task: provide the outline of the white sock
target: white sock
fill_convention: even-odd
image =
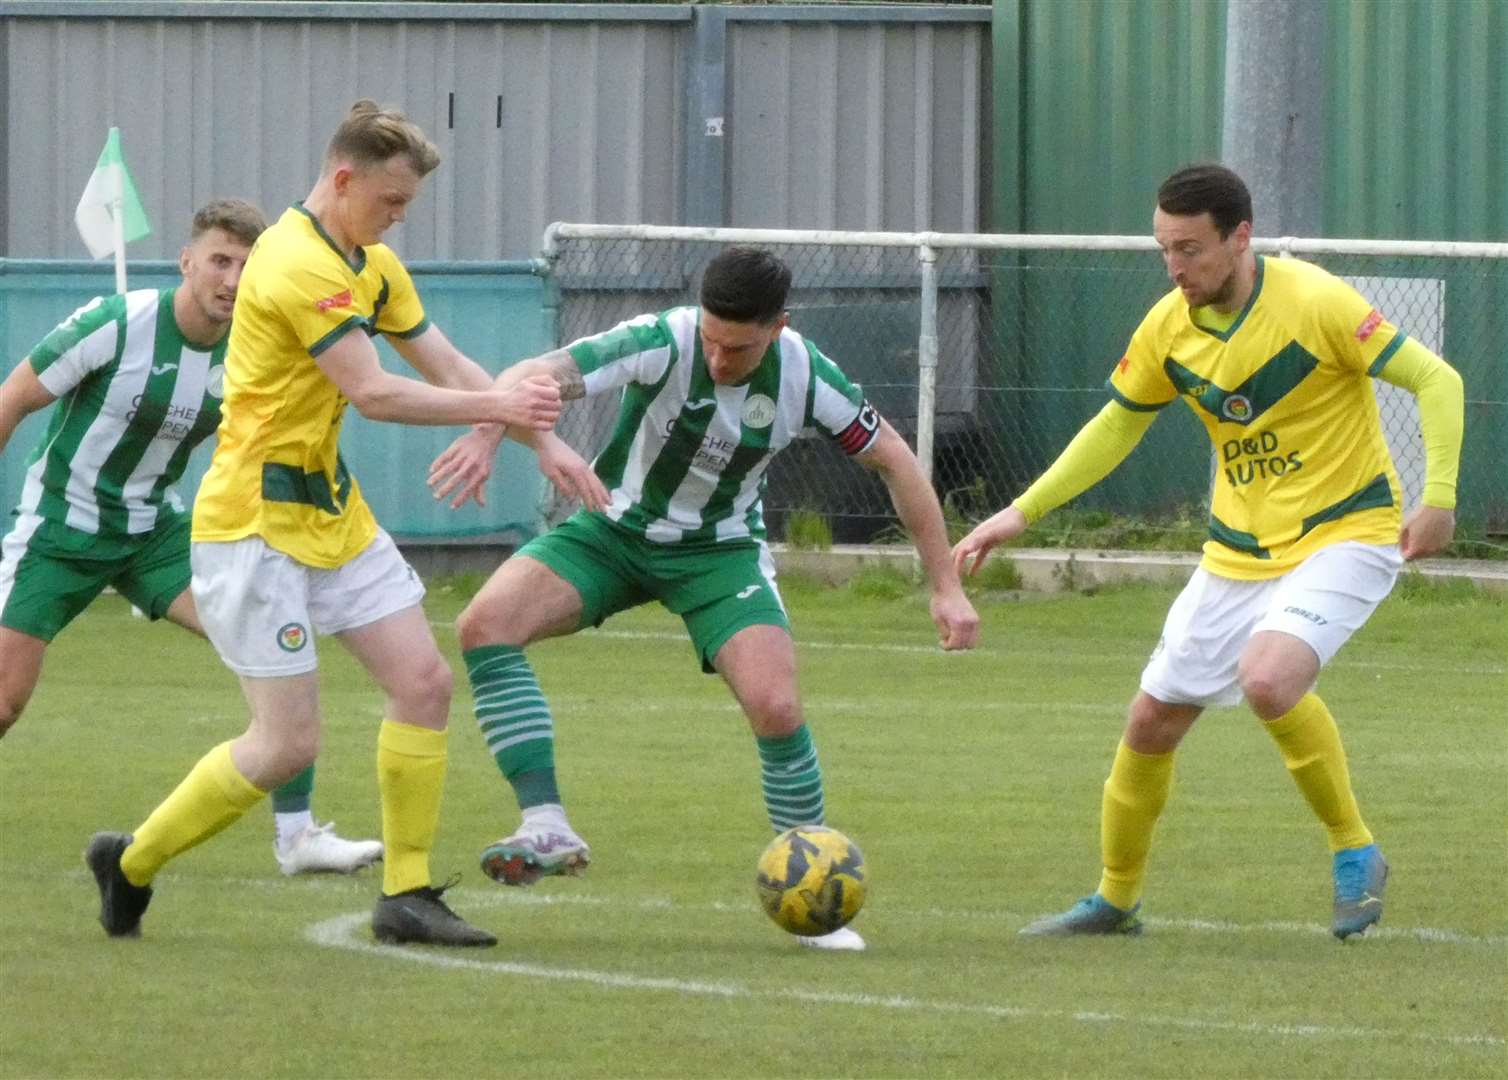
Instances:
[[[546,803],[527,808],[522,811],[523,820],[525,824],[560,828],[571,831],[562,805],[557,803]]]
[[[312,828],[314,824],[311,810],[275,813],[276,844],[280,852],[286,852],[298,834],[306,828]]]

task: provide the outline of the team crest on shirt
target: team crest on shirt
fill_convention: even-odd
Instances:
[[[278,629],[276,638],[278,646],[284,651],[292,653],[300,651],[308,641],[308,632],[302,625],[296,622],[291,622]]]
[[[758,429],[769,427],[775,419],[775,402],[765,394],[750,394],[745,401],[741,413],[742,424],[750,428]]]
[[[1245,422],[1253,416],[1253,408],[1250,399],[1240,394],[1233,393],[1226,396],[1221,405],[1221,413],[1232,421]]]
[[[222,364],[210,368],[207,375],[205,390],[211,396],[217,399],[224,399],[224,368]]]

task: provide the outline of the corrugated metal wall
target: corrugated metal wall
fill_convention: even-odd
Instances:
[[[1187,160],[1218,157],[1221,143],[1225,0],[994,0],[996,231],[1145,233],[1157,183]],[[1508,50],[1508,4],[1501,0],[1329,0],[1324,236],[1497,241],[1508,237]]]
[[[981,163],[987,147],[987,38],[983,24],[830,23],[749,22],[730,27],[730,87],[729,174],[733,181],[728,225],[871,230],[977,231],[981,226]]]
[[[995,0],[996,78],[1016,100],[997,102],[997,116],[1012,110],[1014,131],[999,133],[1004,157],[1001,166],[1019,178],[1019,191],[1013,193],[1002,183],[996,231],[1099,233],[1144,233],[1150,228],[1150,209],[1157,184],[1179,164],[1219,153],[1223,78],[1224,0]],[[1014,53],[1002,55],[1002,39]]]
[[[192,208],[216,195],[246,195],[274,214],[311,188],[326,138],[358,95],[402,104],[436,141],[446,160],[391,241],[409,258],[490,259],[536,255],[543,226],[554,220],[684,224],[687,208],[687,136],[689,56],[710,10],[677,5],[445,4],[168,4],[111,0],[99,4],[15,2],[0,8],[0,87],[7,124],[0,163],[6,195],[0,253],[18,257],[77,257],[83,250],[72,224],[72,210],[111,124],[121,127],[127,157],[157,235],[132,246],[133,258],[175,255]],[[697,223],[903,229],[977,229],[983,212],[981,147],[988,145],[988,8],[861,8],[810,6],[717,8],[726,79],[722,134],[706,134],[698,117],[695,138],[712,139],[721,191],[696,193]]]
[[[1508,51],[1508,4],[1500,0],[1391,0],[1387,4],[1359,0],[1330,0],[1331,94],[1328,111],[1329,139],[1324,211],[1327,236],[1500,241],[1508,238]]]
[[[82,250],[72,224],[72,210],[111,123],[122,129],[127,159],[158,234],[131,249],[134,257],[175,254],[191,209],[218,193],[250,196],[272,214],[309,192],[328,135],[357,96],[401,103],[438,144],[446,160],[392,240],[408,257],[484,259],[535,254],[543,225],[556,218],[620,221],[674,221],[679,193],[676,168],[681,136],[677,103],[680,21],[592,22],[149,17],[109,18],[8,17],[7,250],[12,255],[62,257]]]

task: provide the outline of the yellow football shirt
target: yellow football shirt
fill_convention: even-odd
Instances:
[[[357,555],[376,536],[377,523],[337,450],[347,400],[319,368],[315,358],[349,332],[384,333],[411,338],[429,325],[411,278],[396,255],[384,245],[371,245],[348,260],[303,205],[294,205],[257,239],[241,277],[225,362],[225,392],[217,448],[195,500],[192,537],[196,541],[230,541],[258,534],[272,547],[309,566],[333,569]]]
[[[1348,284],[1320,268],[1300,260],[1257,257],[1255,286],[1244,308],[1224,328],[1202,324],[1176,288],[1161,299],[1141,323],[1107,384],[1117,400],[1133,410],[1157,410],[1181,397],[1204,425],[1216,453],[1216,472],[1209,528],[1202,564],[1210,572],[1236,579],[1264,579],[1285,573],[1324,546],[1346,539],[1381,545],[1398,542],[1402,490],[1383,436],[1371,379],[1407,339]]]

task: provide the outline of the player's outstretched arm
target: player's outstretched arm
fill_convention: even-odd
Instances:
[[[1018,536],[1031,524],[1083,492],[1108,475],[1133,450],[1158,413],[1133,410],[1112,401],[1083,426],[1047,471],[1009,506],[979,525],[952,550],[952,562],[960,574],[971,559],[967,574],[976,572],[991,549],[1000,543]]]
[[[19,423],[28,415],[53,403],[57,399],[40,382],[28,358],[23,358],[0,385],[0,451],[5,448]]]
[[[873,444],[857,458],[859,462],[879,473],[888,487],[894,508],[912,538],[932,591],[930,611],[940,636],[940,643],[945,650],[972,649],[977,642],[979,617],[964,592],[949,555],[946,528],[936,495],[909,446],[883,418]]]
[[[375,348],[364,333],[348,332],[321,354],[315,362],[364,417],[375,420],[420,425],[444,426],[477,423],[495,423],[545,429],[552,427],[560,412],[561,398],[555,382],[547,377],[527,379],[507,390],[492,389],[473,391],[436,386],[382,371]]]
[[[412,338],[404,338],[393,335],[386,335],[388,341],[395,351],[431,385],[458,389],[485,390],[491,386],[493,379],[480,365],[455,347],[437,326],[430,324],[422,333]]]

